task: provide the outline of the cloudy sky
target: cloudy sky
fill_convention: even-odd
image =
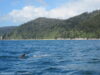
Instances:
[[[0,0],[0,27],[5,26],[14,26],[19,25],[23,23],[28,21],[33,20],[39,17],[55,18],[62,19],[66,19],[72,17],[76,15],[78,15],[84,12],[90,12],[94,10],[99,10],[100,8],[100,0]]]

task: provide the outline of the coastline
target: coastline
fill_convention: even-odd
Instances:
[[[100,38],[59,38],[57,39],[0,39],[1,40],[100,40]]]

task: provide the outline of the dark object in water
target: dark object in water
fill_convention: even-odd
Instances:
[[[19,57],[22,59],[24,59],[26,56],[26,54],[23,54]]]

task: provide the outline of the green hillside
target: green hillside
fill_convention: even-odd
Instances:
[[[7,27],[0,27],[0,36],[4,36],[2,35],[12,32],[15,28],[16,30],[16,26],[9,26]]]
[[[100,38],[100,11],[99,10],[89,13],[87,13],[87,12],[77,16],[75,16],[66,20],[55,19],[45,18],[39,18],[23,24],[18,27],[9,33],[5,33],[3,36],[3,39],[51,39],[66,38]]]

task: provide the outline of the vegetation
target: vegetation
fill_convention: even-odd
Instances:
[[[53,39],[64,38],[62,39],[67,38],[100,38],[100,11],[98,10],[90,13],[87,13],[87,12],[77,16],[71,18],[66,20],[55,19],[45,18],[39,18],[35,20],[33,20],[29,22],[25,23],[18,27],[17,27],[8,33],[6,31],[5,33],[0,31],[1,34],[2,32],[3,39]]]
[[[11,26],[7,27],[1,27],[0,30],[0,36],[4,36],[2,35],[12,32],[15,28],[16,30],[16,26]]]

